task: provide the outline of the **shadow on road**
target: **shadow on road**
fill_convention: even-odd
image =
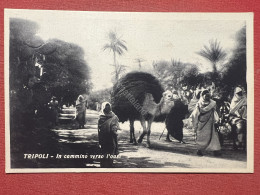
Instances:
[[[149,150],[154,151],[158,151],[167,152],[186,155],[195,156],[197,156],[197,150],[196,145],[194,139],[194,134],[186,130],[186,132],[184,135],[184,140],[187,144],[180,143],[172,137],[172,142],[169,142],[165,141],[166,136],[166,132],[159,141],[159,138],[161,134],[157,132],[153,132],[150,138],[151,142],[151,144],[149,148]],[[232,147],[232,141],[230,140],[225,140],[224,144],[221,151],[222,155],[218,157],[217,158],[224,159],[231,160],[246,162],[247,158],[247,154],[246,151],[240,150],[235,151]],[[129,144],[129,138],[128,131],[124,131],[120,134],[120,138],[122,145],[119,146],[123,148],[123,152],[128,151],[130,151],[135,152],[138,148],[139,147],[146,147],[146,135],[142,143],[137,145]],[[213,152],[204,151],[204,155],[211,158],[215,158],[217,157],[213,156]]]
[[[151,143],[150,149],[146,147],[146,135],[142,144],[135,145],[129,142],[129,131],[126,126],[125,128],[119,132],[119,150],[120,158],[114,159],[114,166],[117,168],[170,168],[178,167],[185,168],[191,168],[193,161],[201,158],[196,155],[196,145],[194,141],[194,135],[192,131],[185,129],[184,134],[184,140],[187,144],[182,144],[172,138],[173,142],[165,142],[166,135],[166,131],[159,141],[160,134],[162,133],[155,128],[150,137]],[[44,144],[54,148],[50,150],[50,155],[56,156],[58,154],[63,156],[66,155],[88,155],[88,158],[81,158],[77,159],[73,158],[60,158],[43,159],[23,160],[23,154],[18,154],[21,161],[15,163],[17,167],[36,168],[90,168],[100,167],[100,159],[89,158],[90,155],[100,155],[100,150],[98,140],[97,124],[98,114],[93,112],[88,116],[87,114],[87,123],[83,129],[77,129],[78,125],[76,121],[73,121],[61,123],[51,131],[55,134],[56,144],[52,146],[51,142]],[[220,159],[231,160],[243,162],[246,162],[247,156],[245,151],[233,151],[231,141],[226,140],[222,149],[222,156],[217,158]],[[211,152],[206,152],[205,156],[213,159],[210,161],[216,161],[212,158],[215,158]],[[140,135],[141,131],[136,133],[136,138]],[[187,163],[186,158],[191,161]],[[158,129],[161,127],[159,123]],[[39,139],[43,139],[40,136]]]

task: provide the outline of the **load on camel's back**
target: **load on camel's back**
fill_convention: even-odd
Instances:
[[[130,121],[130,142],[136,144],[136,140],[134,132],[134,121],[138,119],[141,123],[143,129],[142,133],[138,139],[138,143],[141,143],[145,135],[147,134],[147,142],[148,148],[150,145],[150,141],[151,125],[154,120],[164,121],[166,114],[168,114],[173,106],[174,106],[174,102],[172,98],[172,93],[169,91],[164,92],[164,91],[158,80],[152,75],[148,73],[140,72],[131,72],[123,77],[114,85],[112,93],[112,104],[113,110],[118,117],[120,122]],[[147,120],[147,126],[145,125]]]

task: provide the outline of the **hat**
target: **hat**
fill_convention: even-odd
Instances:
[[[79,95],[78,99],[80,102],[84,101],[84,97],[81,95]]]
[[[205,94],[209,94],[209,91],[208,90],[204,90],[203,92],[202,90],[201,96],[204,96]]]
[[[238,93],[243,91],[240,87],[236,87],[235,89],[235,93]]]

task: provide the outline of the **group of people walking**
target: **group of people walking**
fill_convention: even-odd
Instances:
[[[183,128],[184,126],[183,121],[189,114],[192,121],[193,128],[196,136],[196,144],[198,149],[197,154],[201,156],[203,155],[202,151],[207,150],[215,151],[214,152],[215,155],[219,155],[219,152],[221,148],[218,138],[218,135],[215,129],[214,123],[218,121],[216,110],[216,102],[211,99],[209,90],[197,90],[194,94],[194,96],[189,105],[185,104],[181,99],[180,95],[175,90],[173,93],[174,106],[171,110],[166,119],[166,127],[168,131],[167,134],[166,141],[170,141],[170,135],[176,139],[181,143],[185,143],[183,140]]]
[[[195,138],[197,149],[197,155],[202,156],[205,151],[212,151],[215,156],[221,155],[221,146],[215,124],[219,121],[216,102],[212,99],[210,89],[204,89],[202,90],[196,90],[193,95],[193,96],[188,105],[182,102],[180,95],[177,91],[173,91],[173,95],[174,105],[170,112],[167,116],[165,121],[168,132],[167,133],[166,141],[170,141],[170,135],[176,139],[181,143],[185,143],[183,140],[183,125],[184,127],[183,119],[187,118],[188,115],[191,120],[195,134]],[[105,158],[101,159],[101,167],[113,167],[113,160],[105,157],[108,155],[118,155],[118,139],[117,141],[119,126],[119,118],[113,113],[111,104],[108,102],[102,102],[98,123],[98,133],[100,150]],[[245,123],[246,119],[246,113],[247,102],[246,98],[241,87],[236,87],[234,91],[234,96],[231,102],[230,109],[228,115],[230,124],[235,132],[243,131],[243,129],[246,129]],[[79,122],[79,127],[83,127],[85,123],[85,114],[86,109],[83,96],[79,96],[76,104],[77,112],[77,119]],[[240,140],[238,135],[238,142],[243,140]]]
[[[166,141],[171,141],[169,135],[171,135],[181,143],[185,143],[183,140],[183,120],[189,115],[192,122],[192,126],[195,134],[195,138],[197,149],[197,155],[203,156],[204,151],[212,151],[215,156],[221,155],[221,145],[219,139],[219,134],[216,129],[220,119],[217,110],[217,106],[216,102],[212,98],[212,89],[211,88],[207,89],[197,89],[194,93],[192,98],[188,105],[181,101],[182,98],[178,94],[180,93],[173,92],[173,98],[175,102],[175,106],[174,106],[169,114],[166,119],[166,127],[168,131]],[[247,102],[246,97],[241,87],[236,87],[234,91],[234,96],[231,102],[229,113],[226,113],[228,120],[228,122],[231,127],[231,133],[233,141],[233,146],[236,150],[238,146],[242,146],[244,150],[246,146],[246,124]]]

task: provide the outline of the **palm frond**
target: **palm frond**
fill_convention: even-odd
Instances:
[[[212,39],[209,43],[209,47],[205,45],[204,46],[202,50],[196,53],[210,61],[210,62],[215,63],[220,62],[218,61],[224,60],[227,54],[226,53],[220,46],[220,42],[216,41],[218,40],[212,41]]]
[[[128,49],[124,43],[123,44],[122,40],[120,40],[122,41],[118,40],[117,45],[127,51]]]
[[[116,47],[115,50],[119,55],[122,55],[123,54],[123,50],[119,47]]]
[[[111,44],[105,44],[102,49],[103,49],[103,51],[107,50],[108,48],[111,52],[112,49]]]

